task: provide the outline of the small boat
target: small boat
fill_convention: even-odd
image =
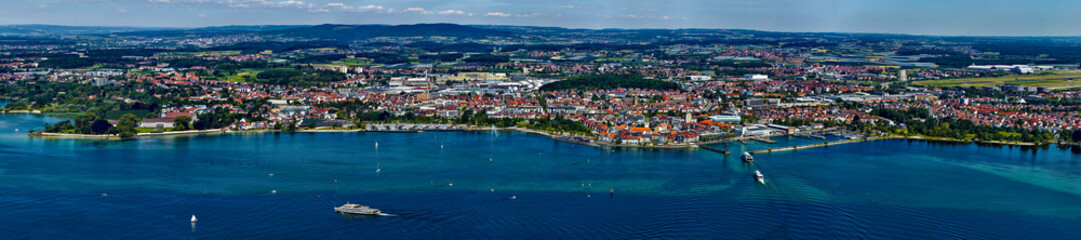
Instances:
[[[512,199],[512,200],[516,199],[516,195],[511,197],[508,199]]]
[[[374,147],[377,149],[379,146],[378,142],[375,142]]]
[[[762,184],[765,184],[764,176],[760,171],[756,170],[754,172],[754,177],[756,181]]]
[[[493,162],[493,159],[491,157],[487,160],[490,162]]]
[[[353,204],[347,203],[343,205],[333,209],[337,213],[355,214],[364,215],[382,215],[381,210],[373,208],[359,204]]]
[[[746,163],[753,163],[754,161],[754,159],[752,155],[748,152],[744,152],[742,156],[741,155],[741,160]]]
[[[193,214],[190,220],[192,222],[190,223],[194,223],[198,222],[198,220],[194,214]]]

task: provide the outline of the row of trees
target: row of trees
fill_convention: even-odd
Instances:
[[[607,74],[603,75],[587,75],[575,77],[567,80],[559,81],[547,84],[541,87],[540,90],[545,91],[570,90],[574,89],[581,90],[603,90],[621,88],[652,89],[659,90],[673,90],[680,89],[679,84],[675,83],[652,79],[646,79],[639,75],[626,75]]]
[[[308,86],[321,86],[331,82],[346,80],[346,75],[340,72],[305,68],[303,69],[273,69],[258,73],[252,82],[266,84],[283,85],[307,87]]]
[[[976,124],[969,120],[948,118],[931,118],[929,110],[922,108],[910,108],[906,110],[897,110],[880,107],[874,107],[870,114],[889,119],[906,125],[906,129],[899,129],[879,124],[870,127],[877,130],[912,135],[919,135],[935,137],[942,137],[967,140],[976,139],[984,141],[1012,141],[1041,143],[1059,140],[1055,138],[1052,132],[1044,130],[1019,128],[1015,127],[996,127]],[[1069,136],[1069,132],[1064,135]]]
[[[136,128],[141,120],[141,119],[133,114],[126,114],[120,117],[118,123],[114,126],[104,119],[93,113],[88,113],[77,116],[74,120],[67,120],[53,124],[46,124],[44,132],[59,133],[90,134],[116,134],[123,138],[135,136],[137,132]]]

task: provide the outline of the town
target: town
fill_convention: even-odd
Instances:
[[[124,138],[179,133],[258,131],[406,131],[513,129],[540,133],[564,140],[587,144],[634,147],[691,147],[704,143],[762,136],[796,135],[836,129],[862,136],[925,137],[965,141],[1036,144],[1078,141],[1074,133],[1081,125],[1080,59],[1065,52],[1022,51],[1002,45],[909,36],[836,36],[829,34],[784,34],[727,30],[662,33],[653,38],[623,37],[568,29],[559,33],[539,34],[527,28],[405,25],[395,27],[444,27],[446,36],[404,36],[397,34],[360,39],[302,39],[285,30],[250,31],[171,37],[118,33],[107,37],[75,35],[55,40],[15,37],[0,42],[0,97],[13,100],[3,111],[74,115],[73,119],[34,130],[39,134],[54,136],[100,135]],[[1074,48],[1079,42],[1047,43],[1046,49]]]

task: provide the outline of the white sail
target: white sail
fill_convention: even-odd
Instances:
[[[198,220],[195,215],[192,215],[191,220],[192,223],[198,222]]]

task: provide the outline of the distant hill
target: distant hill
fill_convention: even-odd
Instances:
[[[461,38],[472,38],[477,39],[493,37],[514,37],[518,34],[506,31],[491,29],[485,29],[453,24],[426,24],[404,25],[338,25],[329,24],[316,26],[295,28],[261,32],[262,35],[271,36],[277,36],[289,38],[301,38],[346,41],[362,40],[379,37],[436,37],[434,36]]]
[[[175,29],[159,30],[139,31],[119,33],[117,35],[130,36],[155,37],[177,37],[186,36],[197,37],[216,36],[255,33],[270,31],[276,31],[290,29],[311,27],[311,25],[254,25],[250,26],[223,26],[185,29]]]
[[[0,25],[0,35],[11,36],[36,36],[59,35],[82,35],[105,34],[127,32],[150,31],[174,30],[179,28],[162,28],[140,27],[108,27],[86,26],[66,26],[33,24],[35,25]]]

